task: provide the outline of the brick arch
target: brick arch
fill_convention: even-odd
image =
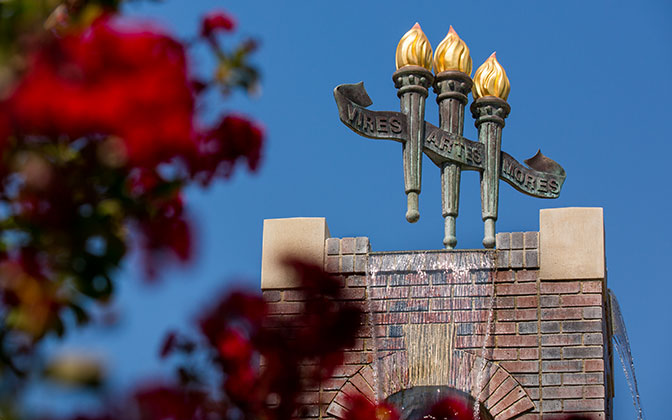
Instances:
[[[374,373],[371,365],[366,365],[361,368],[345,382],[331,402],[327,410],[327,414],[341,419],[345,417],[346,408],[348,405],[348,399],[358,395],[362,395],[372,402],[375,402],[374,379]]]
[[[496,363],[482,358],[469,352],[457,349],[452,351],[451,366],[451,374],[446,383],[433,385],[449,386],[470,395],[484,406],[496,420],[508,420],[534,408],[534,403],[518,381],[505,369]],[[363,367],[347,380],[331,402],[327,410],[327,414],[339,418],[344,418],[348,399],[357,395],[362,395],[371,401],[375,400],[375,386],[372,366],[368,365]],[[388,379],[384,391],[385,398],[404,389],[408,389],[414,386],[428,384],[417,384],[409,382],[407,356],[405,351],[399,351],[384,357],[378,362],[382,364],[382,370],[389,372]],[[480,373],[483,386],[480,392],[469,385],[475,382]],[[449,378],[465,378],[465,374],[472,379],[468,381],[456,381]]]

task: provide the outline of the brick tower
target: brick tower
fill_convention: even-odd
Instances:
[[[324,218],[271,219],[264,222],[261,290],[275,317],[289,317],[301,310],[300,294],[295,293],[296,284],[279,263],[279,258],[291,254],[324,265],[326,270],[342,278],[345,299],[361,304],[368,314],[356,344],[346,351],[344,365],[337,369],[332,378],[302,395],[300,418],[337,419],[342,417],[349,396],[356,394],[393,401],[404,392],[429,386],[459,392],[479,402],[485,416],[496,420],[519,419],[529,420],[562,418],[568,414],[580,414],[592,419],[610,419],[613,393],[610,313],[607,293],[603,217],[602,208],[562,208],[541,210],[539,232],[498,233],[496,250],[476,250],[409,252],[372,252],[368,238],[331,238]],[[405,262],[396,266],[379,265],[387,260]]]

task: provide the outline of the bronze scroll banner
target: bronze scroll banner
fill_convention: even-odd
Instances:
[[[345,84],[337,86],[334,90],[334,96],[337,104],[340,120],[357,134],[374,139],[381,139],[405,142],[408,137],[407,118],[402,112],[374,111],[365,108],[373,104],[362,83],[355,84]],[[562,167],[539,152],[534,157],[525,161],[527,167],[505,152],[501,152],[501,167],[499,177],[519,191],[534,197],[545,198],[557,198],[566,176]],[[483,157],[485,152],[484,145],[447,132],[425,121],[424,153],[435,162],[450,161],[461,165],[464,170],[484,171]]]

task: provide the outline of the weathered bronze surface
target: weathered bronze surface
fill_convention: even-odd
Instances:
[[[402,147],[405,188],[407,196],[407,208],[406,219],[412,223],[416,222],[419,218],[418,202],[421,189],[422,165],[422,155],[424,147],[424,124],[425,102],[429,88],[433,81],[433,74],[423,67],[412,65],[407,65],[393,73],[393,80],[398,91],[397,95],[400,99],[402,113],[406,116],[408,127],[408,136]]]
[[[439,116],[441,129],[455,136],[462,137],[464,126],[464,108],[468,101],[468,94],[472,86],[472,82],[468,74],[471,70],[471,60],[468,49],[451,27],[451,31],[441,44],[445,46],[444,59],[438,68],[443,68],[452,63],[457,70],[446,70],[437,74],[433,90],[437,93],[437,102],[439,106]],[[469,167],[482,162],[483,150],[479,150],[476,146],[481,144],[471,142],[467,140],[446,145],[441,142],[442,138],[437,135],[433,139],[439,139],[438,146],[464,159],[465,163],[456,163],[453,155],[450,159],[431,159],[441,169],[442,203],[442,215],[444,219],[444,236],[443,243],[447,249],[454,249],[457,243],[456,228],[456,220],[459,213],[459,198],[462,167]]]
[[[363,82],[356,84],[346,84],[340,85],[334,89],[334,95],[338,107],[340,120],[347,126],[360,135],[374,139],[384,139],[395,140],[401,142],[405,142],[408,137],[408,128],[406,115],[400,112],[382,111],[372,111],[365,108],[372,104],[372,102],[363,86]]]
[[[486,96],[475,100],[471,106],[472,116],[476,119],[475,124],[478,129],[479,140],[485,147],[484,169],[481,173],[481,190],[482,218],[484,222],[484,234],[483,245],[487,248],[495,248],[495,223],[497,219],[498,208],[499,179],[501,164],[501,137],[505,119],[511,110],[505,100],[492,96]]]
[[[529,195],[541,198],[558,198],[563,183],[566,177],[565,171],[559,164],[543,155],[539,149],[535,156],[524,161],[530,167],[528,168],[519,163],[507,153],[501,151],[501,167],[500,178],[508,183],[519,191]]]
[[[395,140],[402,143],[405,190],[408,200],[406,218],[410,223],[419,219],[418,198],[421,191],[422,153],[426,154],[441,170],[442,190],[442,212],[445,222],[444,246],[449,249],[454,248],[457,242],[455,225],[458,214],[461,170],[480,171],[481,185],[482,218],[484,222],[484,246],[492,249],[495,245],[495,224],[498,212],[499,179],[504,180],[520,192],[540,198],[557,198],[566,177],[565,169],[539,151],[535,156],[525,161],[526,167],[501,149],[501,136],[510,107],[506,100],[510,90],[509,80],[494,54],[477,70],[473,80],[469,77],[471,62],[468,48],[452,28],[437,49],[438,56],[434,58],[435,76],[428,70],[431,66],[431,46],[417,24],[400,40],[397,51],[397,70],[393,76],[403,112],[373,111],[366,108],[373,104],[362,83],[339,85],[333,90],[341,121],[358,134],[373,139]],[[475,99],[470,108],[478,131],[478,142],[463,138],[464,112],[470,90]],[[439,107],[440,128],[424,121],[425,103],[431,85],[434,89]]]
[[[362,82],[355,84],[343,84],[336,87],[334,93],[341,121],[359,135],[373,139],[392,140],[404,143],[408,137],[408,128],[405,115],[401,112],[385,111],[373,111],[366,108],[372,104]],[[499,177],[521,192],[539,198],[557,198],[566,177],[564,169],[558,164],[538,151],[535,156],[524,161],[527,166],[522,164],[505,152],[501,152],[501,168]],[[485,146],[481,143],[472,141],[460,135],[452,134],[428,122],[424,122],[424,153],[439,167],[445,162],[460,164],[462,170],[484,171]]]

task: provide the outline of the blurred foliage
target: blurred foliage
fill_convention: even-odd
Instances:
[[[48,378],[95,386],[103,380],[93,365],[72,359],[46,365],[39,346],[46,336],[63,337],[70,328],[91,323],[91,310],[110,301],[114,296],[117,271],[132,247],[141,253],[150,280],[168,261],[188,262],[192,256],[192,236],[182,190],[193,183],[208,185],[212,180],[229,178],[239,161],[245,161],[252,172],[259,166],[264,132],[258,124],[240,115],[223,115],[210,127],[201,122],[197,105],[203,92],[215,86],[224,94],[235,88],[250,89],[258,83],[256,70],[247,62],[254,43],[248,40],[232,47],[233,53],[221,47],[221,38],[236,29],[234,20],[222,11],[205,17],[198,38],[219,61],[210,80],[193,80],[193,71],[188,68],[184,43],[135,22],[121,24],[119,0],[0,0],[0,414],[9,419],[27,380],[43,370]],[[222,77],[221,68],[227,67],[229,76]]]
[[[51,35],[49,31],[57,31],[66,27],[85,27],[94,19],[104,12],[116,12],[123,2],[160,2],[164,0],[0,0],[0,66],[0,98],[7,94],[7,91],[20,75],[26,66],[25,53],[33,49]]]

